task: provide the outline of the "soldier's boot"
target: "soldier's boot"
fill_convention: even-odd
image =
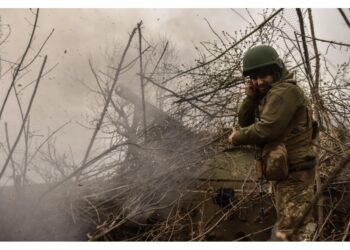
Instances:
[[[284,232],[280,230],[279,231],[275,225],[272,230],[271,235],[269,241],[288,241],[287,236],[288,235]]]
[[[313,222],[308,222],[310,223],[307,223],[303,231],[303,232],[298,233],[297,237],[296,235],[296,240],[299,241],[312,241],[315,234],[317,228],[317,224]]]

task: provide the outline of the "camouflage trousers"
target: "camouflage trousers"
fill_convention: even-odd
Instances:
[[[302,217],[303,213],[310,202],[314,194],[314,188],[315,170],[313,169],[300,171],[290,172],[286,180],[272,182],[272,185],[275,198],[275,203],[277,215],[277,220],[273,230],[272,239],[276,239],[276,233],[287,237],[287,239],[295,241],[310,241],[316,229],[316,225],[314,222],[312,215],[312,211],[307,215],[303,223],[294,235],[291,235],[295,223]]]

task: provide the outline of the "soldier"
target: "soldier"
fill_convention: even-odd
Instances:
[[[302,90],[297,84],[293,74],[289,72],[273,47],[265,45],[259,45],[248,50],[245,54],[243,60],[243,75],[250,78],[246,83],[245,89],[246,97],[240,107],[238,114],[240,130],[233,128],[228,140],[232,145],[262,145],[262,172],[264,177],[271,182],[274,194],[277,218],[271,237],[272,240],[310,240],[312,235],[316,228],[311,212],[306,218],[300,228],[292,235],[293,228],[297,220],[302,216],[303,212],[313,197],[313,193],[315,170],[315,155],[312,145],[312,117],[309,103]]]

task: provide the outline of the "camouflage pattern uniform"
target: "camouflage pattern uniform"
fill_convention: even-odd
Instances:
[[[308,101],[300,87],[296,85],[293,75],[284,68],[282,72],[282,76],[280,81],[271,84],[271,88],[265,96],[258,99],[254,99],[247,96],[240,107],[239,114],[239,124],[243,128],[239,129],[233,138],[233,145],[256,145],[254,144],[266,145],[270,143],[283,142],[287,148],[288,156],[289,176],[284,180],[272,182],[274,191],[277,216],[277,221],[274,228],[274,231],[284,232],[290,240],[309,240],[315,228],[311,214],[307,216],[302,227],[297,231],[296,235],[290,235],[296,220],[301,217],[305,208],[313,197],[314,173],[314,165],[309,166],[307,169],[297,167],[306,162],[313,162],[315,158],[315,154],[312,146],[312,119]],[[255,122],[255,114],[257,108],[259,110],[260,120]]]
[[[286,180],[273,182],[273,186],[275,197],[277,221],[274,227],[274,232],[279,231],[285,233],[290,240],[299,241],[310,241],[316,227],[311,214],[306,217],[302,225],[298,230],[295,235],[291,235],[294,224],[298,218],[302,217],[302,213],[308,205],[313,196],[314,176],[314,168],[309,170],[297,171],[291,172]]]

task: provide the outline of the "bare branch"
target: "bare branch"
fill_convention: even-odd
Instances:
[[[303,214],[296,222],[292,231],[291,235],[294,235],[300,227],[304,221],[306,217],[311,210],[312,208],[317,202],[322,195],[325,188],[329,186],[329,185],[334,179],[334,178],[338,176],[344,168],[350,161],[350,154],[347,154],[346,157],[341,160],[338,164],[333,171],[324,182],[320,188],[313,197],[312,199],[308,205],[304,210],[302,214]]]
[[[1,106],[0,115],[0,120],[2,116],[2,114],[3,112],[7,101],[11,91],[14,86],[16,79],[19,73],[22,69],[21,68],[24,61],[31,46],[32,41],[34,37],[35,32],[39,15],[39,9],[37,9],[35,20],[31,34],[30,38],[24,53],[21,58],[20,62],[17,66],[15,70],[11,84],[8,90],[4,100]]]
[[[163,84],[172,80],[180,76],[188,73],[192,71],[205,66],[219,59],[223,56],[229,51],[238,45],[243,41],[260,29],[283,10],[283,8],[282,8],[278,10],[268,18],[265,20],[258,26],[253,30],[229,47],[224,51],[216,57],[206,62],[194,67],[187,70],[181,72],[172,77],[169,78],[162,82],[162,84]]]
[[[45,66],[47,58],[47,56],[45,56],[40,70],[36,84],[30,100],[29,105],[27,109],[26,113],[19,132],[15,141],[4,164],[0,173],[0,179],[1,179],[4,173],[15,149],[18,143],[23,131],[30,112],[39,84],[43,70]]]
[[[343,18],[348,27],[350,28],[350,22],[348,18],[346,16],[344,12],[341,8],[338,8],[338,10]]]

